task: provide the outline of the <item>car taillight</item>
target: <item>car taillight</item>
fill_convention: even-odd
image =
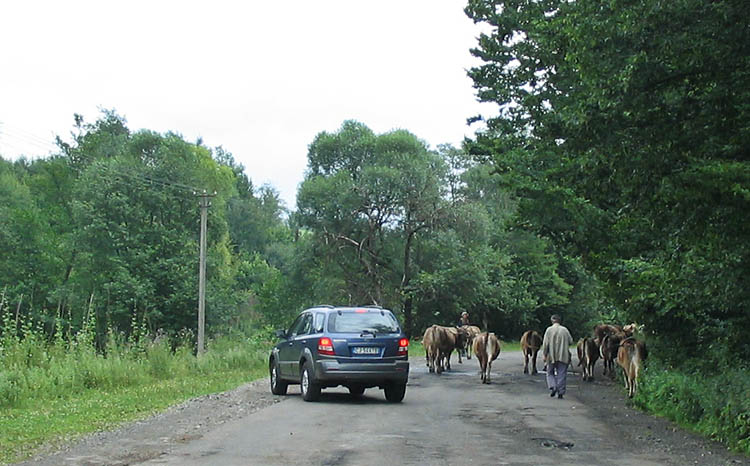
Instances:
[[[318,353],[322,355],[335,355],[335,354],[331,339],[327,337],[323,337],[319,339],[318,346]]]
[[[405,338],[399,340],[399,345],[398,354],[400,355],[404,355],[408,354],[408,350],[409,340]]]

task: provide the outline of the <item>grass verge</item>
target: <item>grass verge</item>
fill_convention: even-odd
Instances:
[[[717,368],[712,371],[695,371],[691,372],[670,367],[659,361],[649,361],[633,403],[643,410],[671,420],[683,427],[705,435],[728,446],[730,449],[750,455],[750,371],[741,367],[731,367]]]
[[[216,343],[199,359],[186,352],[172,353],[161,348],[147,349],[142,357],[101,356],[69,357],[59,361],[47,361],[45,369],[38,367],[16,367],[0,373],[0,395],[4,392],[6,396],[0,407],[0,465],[23,460],[33,455],[43,446],[55,447],[89,433],[113,428],[125,422],[140,419],[197,396],[229,390],[249,381],[264,377],[267,373],[268,344],[239,339],[225,339]],[[133,374],[128,380],[122,381],[123,369]],[[61,374],[71,374],[70,380],[62,376]]]

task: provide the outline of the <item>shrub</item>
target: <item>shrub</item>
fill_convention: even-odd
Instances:
[[[709,373],[705,370],[690,372],[669,367],[660,361],[652,360],[644,372],[635,401],[636,405],[648,411],[676,422],[681,425],[704,434],[727,445],[732,449],[750,453],[750,373],[747,368],[735,367],[730,370],[726,368],[718,372]]]

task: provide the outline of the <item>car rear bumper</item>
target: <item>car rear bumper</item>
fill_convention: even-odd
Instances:
[[[384,383],[406,383],[408,379],[409,366],[409,362],[405,360],[400,360],[392,362],[366,363],[344,363],[334,360],[321,360],[316,363],[315,379],[325,384],[344,384],[348,382],[369,383],[376,385]]]

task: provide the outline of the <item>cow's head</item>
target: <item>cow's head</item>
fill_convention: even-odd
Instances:
[[[457,330],[456,341],[456,345],[460,347],[465,347],[469,339],[469,333],[466,329],[462,327],[458,327]]]

